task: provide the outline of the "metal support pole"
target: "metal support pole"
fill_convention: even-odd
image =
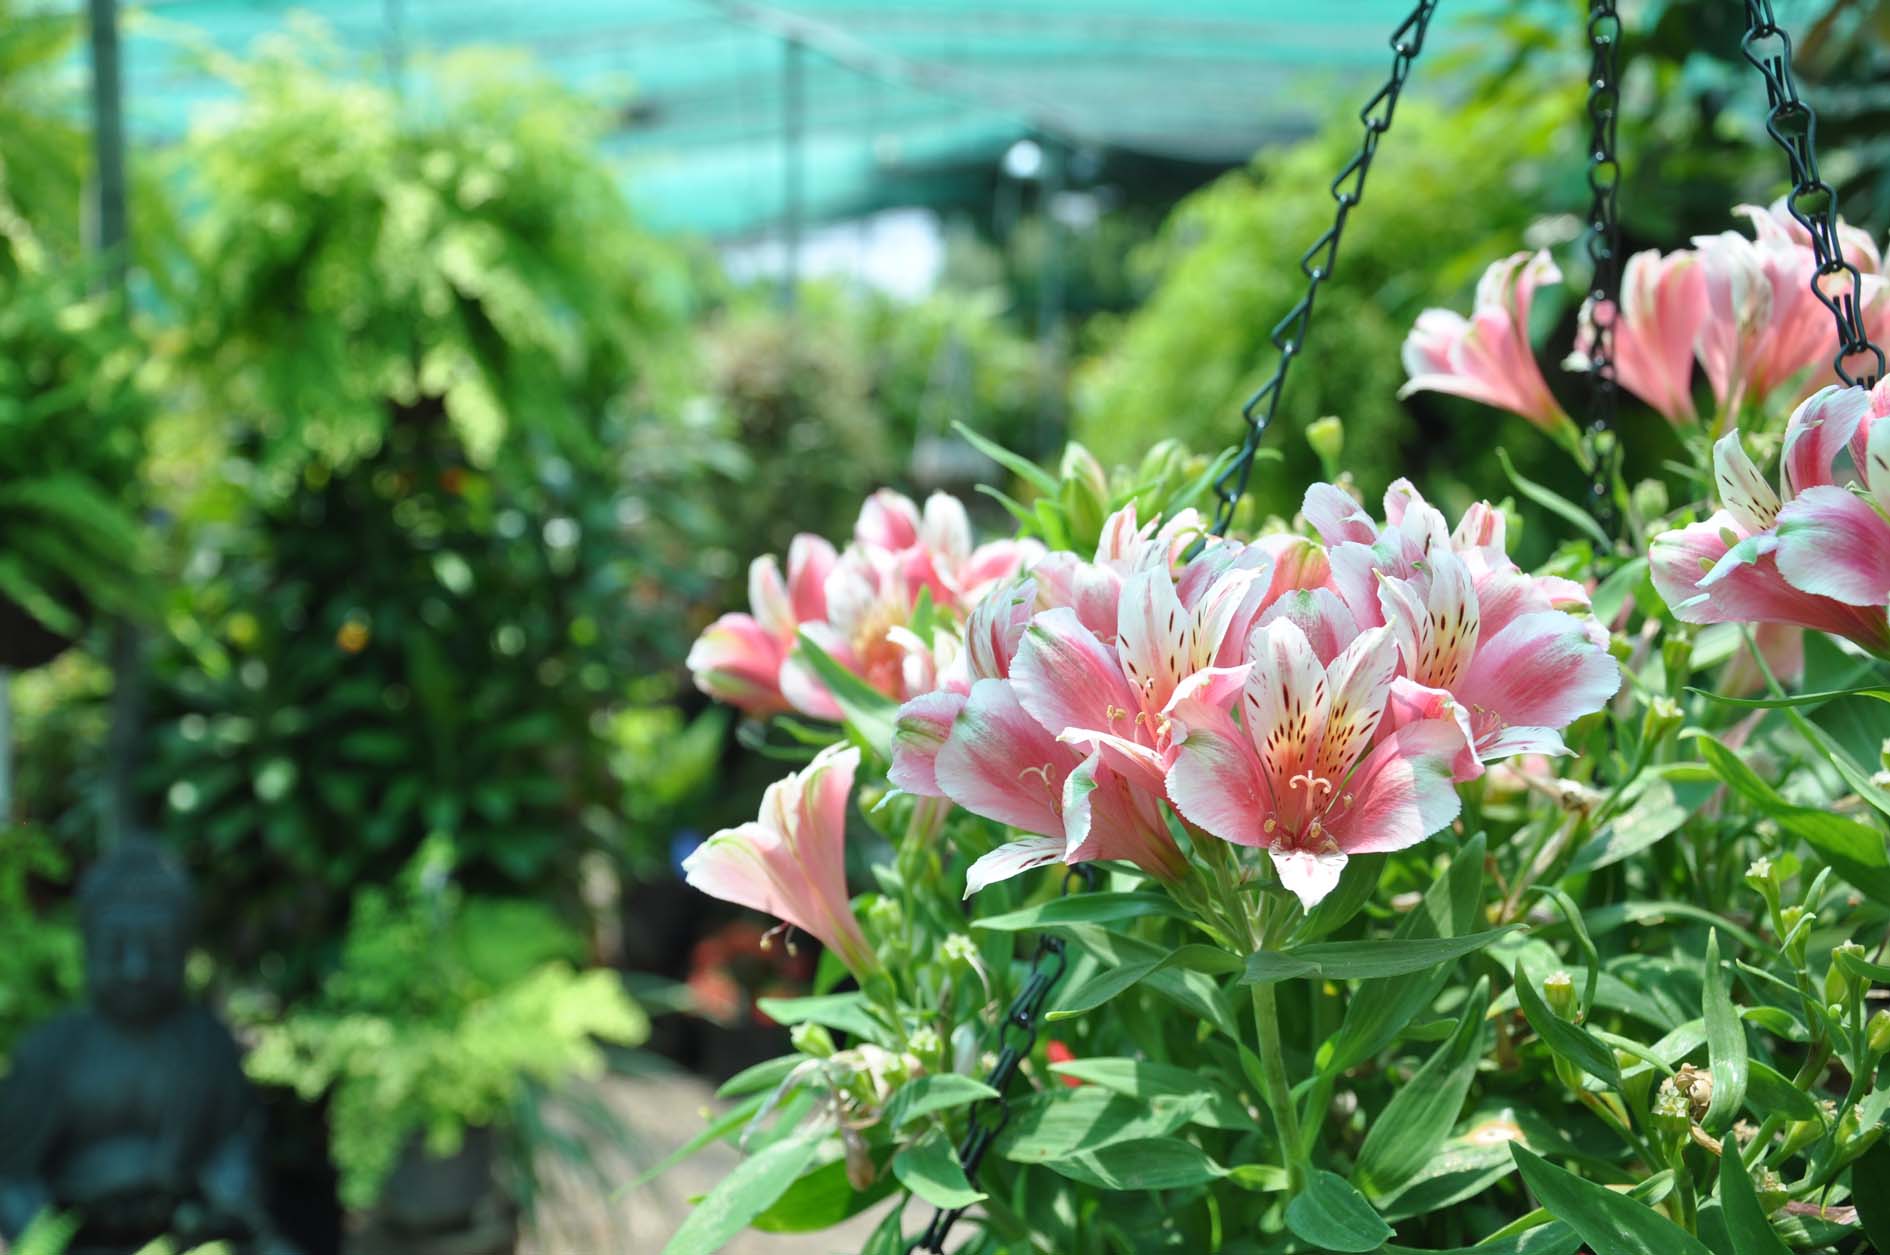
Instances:
[[[117,0],[89,0],[94,146],[94,247],[106,260],[108,281],[123,313],[128,263],[127,198]],[[142,646],[140,634],[134,624],[121,619],[112,625],[111,661],[114,674],[110,729],[107,741],[107,838],[115,841],[128,834],[134,823],[137,758],[142,739]]]
[[[805,107],[804,93],[805,47],[798,38],[790,38],[783,42],[782,89],[783,156],[782,207],[783,263],[780,296],[782,307],[790,310],[795,307],[800,275],[804,193],[803,179]]]
[[[1066,145],[1053,136],[1040,137],[1045,157],[1039,190],[1039,212],[1045,237],[1042,266],[1038,279],[1037,324],[1042,375],[1041,386],[1040,419],[1043,452],[1052,449],[1062,420],[1062,398],[1059,384],[1062,358],[1062,323],[1065,299],[1064,264],[1064,227],[1057,215],[1057,203],[1064,189],[1068,153]]]

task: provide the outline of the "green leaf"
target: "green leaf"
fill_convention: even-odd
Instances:
[[[1257,984],[1315,975],[1329,980],[1386,978],[1425,971],[1485,947],[1519,926],[1509,926],[1451,938],[1394,938],[1309,944],[1280,951],[1261,951],[1249,956],[1241,983]]]
[[[972,1187],[953,1150],[942,1135],[934,1129],[918,1142],[899,1151],[892,1159],[892,1170],[899,1182],[924,1201],[938,1208],[949,1209],[969,1206],[983,1200],[986,1195]]]
[[[1397,1191],[1424,1170],[1451,1132],[1476,1073],[1485,1014],[1489,1005],[1488,977],[1481,979],[1462,1009],[1456,1032],[1402,1085],[1396,1089],[1390,1102],[1371,1122],[1355,1163],[1353,1179],[1367,1195],[1381,1200]]]
[[[692,1156],[707,1146],[732,1136],[754,1118],[767,1101],[768,1095],[757,1093],[720,1115],[687,1142],[621,1189],[615,1197],[641,1187],[665,1173],[668,1169]]]
[[[803,630],[799,635],[796,653],[828,690],[841,710],[847,724],[882,760],[890,760],[898,704],[878,691],[834,660]]]
[[[1254,1119],[1238,1098],[1195,1070],[1149,1060],[1113,1057],[1079,1059],[1051,1065],[1052,1072],[1091,1084],[1108,1091],[1145,1102],[1158,1097],[1191,1098],[1205,1093],[1207,1101],[1193,1117],[1194,1124],[1224,1129],[1247,1131],[1256,1127]]]
[[[1499,446],[1496,450],[1497,457],[1506,475],[1521,495],[1555,514],[1591,538],[1605,551],[1613,551],[1613,542],[1589,513],[1547,488],[1520,475],[1513,466],[1506,451]]]
[[[1801,1088],[1759,1059],[1747,1059],[1746,1108],[1761,1119],[1775,1112],[1793,1120],[1818,1122],[1824,1118],[1814,1099]]]
[[[1530,1026],[1552,1052],[1617,1090],[1621,1089],[1621,1079],[1613,1053],[1582,1027],[1560,1018],[1545,1003],[1519,961],[1514,970],[1514,989],[1520,1006]]]
[[[761,997],[755,1006],[778,1023],[787,1026],[809,1022],[845,1032],[857,1038],[887,1046],[887,1030],[867,1012],[863,993],[854,992],[793,998]]]
[[[1718,932],[1710,931],[1706,950],[1702,1012],[1705,1023],[1713,1090],[1709,1108],[1701,1123],[1707,1132],[1717,1134],[1727,1127],[1743,1106],[1748,1076],[1747,1044],[1742,1023],[1731,1002],[1719,959]]]
[[[1882,834],[1870,827],[1817,808],[1796,806],[1785,799],[1754,773],[1729,749],[1709,736],[1698,736],[1699,753],[1733,791],[1755,804],[1783,828],[1806,841],[1849,882],[1878,902],[1890,903],[1890,861]]]
[[[1059,484],[1055,477],[1027,459],[980,435],[961,422],[954,421],[953,429],[978,451],[1047,495],[1054,497],[1059,492]]]
[[[1863,696],[1890,703],[1890,689],[1869,686],[1839,690],[1791,695],[1785,697],[1750,699],[1726,697],[1712,691],[1689,686],[1686,692],[1710,699],[1719,704],[1746,709],[1772,709],[1811,706],[1846,697]]]
[[[1065,925],[1073,944],[1089,957],[1118,967],[1146,966],[1142,977],[1148,989],[1211,1023],[1231,1037],[1238,1036],[1232,1011],[1221,987],[1204,971],[1191,970],[1186,964],[1197,960],[1214,965],[1219,970],[1227,970],[1221,951],[1211,958],[1200,953],[1209,947],[1193,946],[1181,965],[1167,966],[1160,962],[1170,953],[1162,947],[1093,925],[1075,924]],[[1067,993],[1059,1002],[1067,1002]]]
[[[1121,923],[1132,919],[1153,916],[1184,918],[1186,913],[1166,894],[1139,892],[1100,892],[1060,897],[1041,904],[973,921],[971,927],[994,931],[1034,931],[1061,924],[1084,923],[1099,925]]]
[[[898,1188],[895,1178],[882,1172],[865,1192],[855,1190],[850,1180],[844,1158],[832,1158],[796,1180],[785,1194],[750,1223],[756,1231],[771,1233],[806,1233],[828,1229],[869,1208]]]
[[[1013,1102],[1011,1119],[994,1144],[995,1152],[1014,1163],[1044,1164],[1072,1154],[1095,1151],[1118,1142],[1164,1137],[1192,1122],[1207,1102],[1207,1095],[1199,1092],[1187,1095],[1154,1095],[1140,1102],[1090,1086],[1067,1091],[1059,1087]]]
[[[1526,1229],[1519,1233],[1473,1246],[1439,1251],[1424,1251],[1388,1243],[1383,1248],[1387,1255],[1572,1255],[1583,1241],[1572,1229],[1558,1221]]]
[[[1345,1179],[1327,1171],[1315,1170],[1301,1193],[1291,1201],[1286,1211],[1286,1225],[1297,1236],[1321,1250],[1351,1253],[1376,1251],[1393,1232],[1365,1198]]]
[[[663,1255],[709,1255],[729,1242],[786,1192],[813,1159],[822,1139],[816,1135],[798,1134],[775,1143],[744,1160],[708,1193],[686,1218],[663,1249]]]
[[[1590,599],[1593,617],[1604,625],[1612,623],[1616,620],[1629,595],[1647,578],[1649,564],[1645,557],[1637,557],[1623,564],[1601,582]]]
[[[1172,1136],[1115,1143],[1097,1151],[1081,1152],[1049,1160],[1046,1165],[1059,1174],[1095,1188],[1117,1191],[1178,1189],[1201,1185],[1229,1174],[1194,1143]]]
[[[1198,972],[1223,973],[1238,969],[1241,963],[1236,957],[1216,947],[1198,944],[1188,944],[1149,958],[1102,970],[1090,979],[1065,993],[1056,1009],[1047,1013],[1046,1020],[1058,1021],[1077,1017],[1095,1009],[1144,980],[1166,969],[1175,968]]]
[[[1706,1246],[1641,1203],[1557,1167],[1513,1142],[1510,1150],[1527,1185],[1548,1212],[1574,1229],[1596,1255],[1713,1255]]]
[[[1773,1229],[1760,1202],[1741,1155],[1735,1152],[1721,1154],[1719,1169],[1719,1195],[1722,1213],[1734,1249],[1740,1255],[1789,1255],[1790,1250]]]
[[[1356,915],[1369,900],[1376,889],[1388,855],[1381,853],[1367,853],[1351,857],[1342,871],[1337,887],[1305,916],[1298,930],[1299,940],[1309,941],[1337,930]]]
[[[1698,802],[1689,805],[1666,779],[1656,776],[1651,778],[1631,805],[1612,820],[1600,834],[1583,845],[1569,864],[1570,874],[1599,869],[1641,853],[1677,830],[1697,808]]]
[[[886,1112],[892,1129],[900,1129],[915,1119],[942,1110],[951,1109],[984,1099],[999,1097],[998,1091],[982,1081],[958,1073],[937,1073],[920,1077],[908,1083],[894,1094]]]
[[[1851,1165],[1852,1200],[1858,1210],[1858,1216],[1869,1239],[1879,1252],[1890,1251],[1890,1142],[1880,1140]]]
[[[1340,1073],[1371,1057],[1397,1037],[1418,1012],[1432,1003],[1448,977],[1449,967],[1440,965],[1418,979],[1386,978],[1361,982],[1353,993],[1339,1030],[1317,1050],[1316,1065],[1323,1074]],[[1453,857],[1448,870],[1427,889],[1419,908],[1405,913],[1393,932],[1394,939],[1412,940],[1467,933],[1480,914],[1486,839],[1479,831]]]
[[[761,1062],[744,1069],[722,1084],[714,1093],[717,1098],[733,1098],[774,1088],[804,1060],[799,1054],[791,1054]]]
[[[1581,1018],[1586,1018],[1594,1006],[1600,975],[1600,960],[1598,952],[1588,932],[1579,908],[1566,892],[1554,886],[1537,886],[1533,891],[1548,898],[1555,903],[1575,935],[1578,947],[1583,952],[1587,974],[1580,1006]]]

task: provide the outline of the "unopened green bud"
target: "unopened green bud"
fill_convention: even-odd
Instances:
[[[1824,1123],[1814,1120],[1792,1122],[1786,1128],[1783,1141],[1777,1154],[1782,1160],[1815,1143],[1823,1136],[1825,1129]]]
[[[1344,445],[1344,430],[1342,421],[1337,416],[1325,416],[1311,423],[1305,431],[1306,440],[1319,459],[1325,475],[1328,479],[1336,478],[1339,473]]]
[[[865,921],[869,930],[883,937],[898,937],[904,933],[904,913],[899,903],[892,898],[881,896],[870,900],[865,909]]]
[[[1081,543],[1092,543],[1099,534],[1108,511],[1108,488],[1106,475],[1100,463],[1083,445],[1072,441],[1065,448],[1059,468],[1060,494],[1071,536]]]
[[[1665,484],[1658,480],[1646,479],[1636,484],[1630,494],[1631,507],[1636,517],[1642,520],[1658,518],[1666,513],[1670,504],[1669,495]]]
[[[1648,705],[1644,714],[1642,729],[1642,745],[1648,748],[1658,745],[1683,724],[1685,715],[1677,702],[1666,696],[1656,696]]]
[[[1544,980],[1541,991],[1544,1000],[1554,1013],[1563,1020],[1573,1020],[1576,1007],[1576,998],[1573,980],[1566,970],[1558,970]]]
[[[1782,948],[1789,962],[1796,968],[1802,970],[1806,964],[1806,952],[1811,932],[1816,922],[1816,915],[1800,905],[1791,905],[1783,908],[1779,913],[1779,925],[1783,931]]]
[[[1853,1106],[1846,1111],[1838,1123],[1834,1140],[1841,1151],[1857,1140],[1862,1132],[1862,1119],[1857,1107]]]
[[[1135,481],[1137,485],[1154,485],[1165,488],[1168,480],[1183,473],[1188,456],[1188,450],[1177,440],[1170,438],[1158,442],[1148,449],[1139,467]]]
[[[1890,1053],[1890,1010],[1879,1009],[1870,1017],[1867,1027],[1867,1047],[1874,1056]]]
[[[837,1047],[830,1033],[824,1026],[810,1022],[803,1022],[793,1026],[790,1031],[790,1041],[794,1048],[803,1054],[813,1058],[830,1058],[836,1051]]]
[[[1834,1014],[1840,1018],[1844,1015],[1844,1008],[1851,998],[1862,994],[1868,983],[1850,970],[1840,959],[1845,954],[1860,959],[1866,954],[1863,946],[1854,941],[1847,940],[1834,947],[1824,983],[1825,1000],[1839,1009]]]
[[[1692,1124],[1687,1097],[1680,1091],[1673,1078],[1665,1078],[1655,1094],[1651,1112],[1652,1122],[1656,1129],[1670,1139],[1684,1138],[1688,1133]]]
[[[943,1042],[935,1028],[925,1024],[911,1034],[908,1043],[909,1052],[920,1062],[929,1066],[934,1063],[942,1056]]]
[[[1677,693],[1691,676],[1694,641],[1689,633],[1674,632],[1666,635],[1662,642],[1662,658],[1669,691]]]

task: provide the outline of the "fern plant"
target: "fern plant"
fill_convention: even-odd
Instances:
[[[359,893],[339,964],[315,1000],[255,1029],[257,1043],[246,1064],[254,1080],[293,1088],[306,1100],[331,1095],[332,1145],[344,1203],[357,1209],[372,1206],[405,1147],[417,1136],[431,1155],[452,1155],[470,1128],[510,1129],[515,1109],[531,1099],[533,1088],[599,1076],[606,1064],[600,1042],[634,1046],[648,1035],[648,1019],[609,970],[577,970],[578,940],[550,911],[530,901],[466,897],[448,880],[440,842],[429,842],[392,892],[370,888]]]

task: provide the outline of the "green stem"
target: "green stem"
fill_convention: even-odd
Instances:
[[[1262,982],[1250,986],[1260,1062],[1265,1083],[1265,1099],[1274,1118],[1288,1184],[1288,1198],[1296,1196],[1304,1186],[1307,1174],[1305,1150],[1301,1143],[1298,1117],[1284,1060],[1278,1020],[1277,998],[1274,984]]]

